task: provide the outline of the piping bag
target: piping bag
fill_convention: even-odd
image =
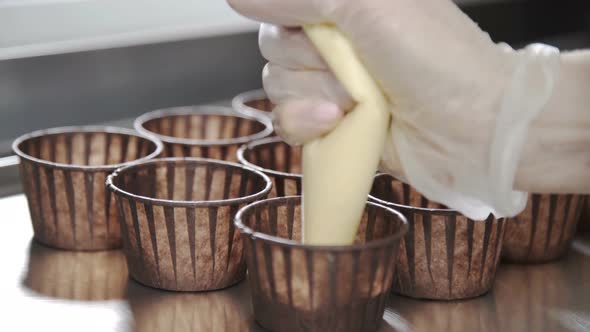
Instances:
[[[355,102],[355,106],[347,112],[336,128],[326,135],[303,145],[303,243],[311,245],[349,245],[353,243],[365,208],[366,203],[382,154],[390,122],[389,102],[362,63],[349,41],[333,24],[315,24],[303,27],[305,32],[339,81]]]

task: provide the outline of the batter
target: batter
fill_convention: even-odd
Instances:
[[[306,33],[344,87],[356,103],[355,107],[347,113],[336,128],[325,136],[305,144],[303,148],[303,202],[304,206],[303,239],[304,244],[323,245],[349,245],[353,242],[362,216],[375,173],[378,167],[390,121],[389,105],[376,83],[366,70],[348,41],[335,27],[325,24],[304,27]]]

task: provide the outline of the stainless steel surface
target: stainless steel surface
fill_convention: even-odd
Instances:
[[[19,195],[0,199],[0,209],[3,215],[0,234],[0,304],[2,319],[0,330],[7,331],[160,331],[263,331],[254,323],[249,298],[249,291],[245,282],[226,290],[204,293],[177,293],[154,290],[128,280],[123,256],[120,252],[76,253],[48,248],[31,241],[32,233],[25,196]],[[536,331],[590,331],[590,234],[577,238],[569,255],[561,261],[542,265],[501,265],[493,291],[482,297],[466,301],[441,302],[421,301],[393,296],[384,316],[382,331]]]
[[[19,160],[17,156],[13,155],[14,156],[0,157],[0,197],[4,197],[9,195],[13,195],[22,192],[22,188],[19,179],[19,169],[18,171]]]

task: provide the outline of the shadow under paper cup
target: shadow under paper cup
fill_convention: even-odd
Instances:
[[[487,293],[492,287],[499,261],[505,229],[505,220],[491,217],[484,221],[473,220],[438,203],[430,201],[408,185],[387,174],[381,174],[376,176],[370,196],[372,200],[397,210],[407,217],[409,224],[408,234],[404,237],[397,261],[397,265],[393,286],[394,293],[416,298],[442,300],[451,300],[471,298]]]
[[[247,304],[249,300],[249,294],[246,284],[242,283],[223,291],[193,293],[181,293],[162,291],[146,287],[134,282],[130,282],[127,291],[128,299],[134,320],[132,331],[141,332],[164,332],[223,331],[237,331],[242,332],[255,331],[252,327],[254,323],[251,319],[251,313]]]
[[[568,260],[572,256],[564,258],[563,262],[538,265],[526,265],[504,264],[498,274],[498,285],[492,295],[496,304],[498,331],[567,331],[560,320],[555,319],[554,312],[562,311],[570,319],[572,312],[582,312],[588,308],[587,299],[590,294],[589,288],[576,285],[575,281],[581,277],[571,273],[576,267],[568,267],[575,259]],[[516,308],[545,308],[545,310],[516,310]],[[579,287],[578,292],[573,291]]]
[[[585,201],[587,196],[568,194],[531,194],[526,208],[522,213],[508,221],[503,248],[503,258],[508,261],[522,263],[538,263],[551,261],[564,256],[572,243]]]
[[[302,151],[301,147],[294,147],[284,142],[278,137],[272,137],[254,141],[241,147],[238,151],[238,160],[243,164],[249,167],[259,170],[269,176],[274,183],[268,198],[302,195],[302,178],[301,171]]]
[[[238,95],[233,98],[232,102],[232,106],[235,111],[244,114],[249,115],[253,114],[260,115],[272,119],[272,111],[275,106],[268,98],[264,90],[260,89],[261,90],[254,90],[245,92]]]
[[[51,248],[32,241],[30,245],[28,267],[24,285],[36,292],[49,297],[80,301],[95,301],[116,300],[125,298],[128,279],[127,263],[122,252],[117,250],[91,252],[69,251]]]
[[[301,244],[301,196],[292,196],[259,201],[241,209],[236,218],[236,225],[242,234],[245,244],[248,266],[248,275],[256,321],[262,326],[272,331],[376,331],[381,323],[385,305],[390,289],[394,271],[395,260],[401,238],[407,230],[407,222],[401,213],[373,203],[367,203],[354,244],[350,246],[314,246]]]
[[[124,245],[123,249],[129,264],[130,275],[140,283],[157,288],[179,291],[201,291],[219,289],[231,286],[244,278],[246,270],[242,240],[233,223],[233,219],[239,208],[267,196],[271,185],[270,179],[262,173],[234,163],[198,158],[168,158],[149,161],[119,169],[108,178],[107,186],[115,195],[120,213]]]
[[[188,106],[159,110],[144,114],[135,120],[134,126],[140,133],[158,138],[164,143],[163,157],[200,157],[231,161],[237,161],[236,152],[242,144],[269,136],[272,132],[272,123],[268,118],[254,114],[247,115],[238,113],[229,108],[218,106]]]
[[[74,250],[99,250],[119,248],[122,244],[119,223],[114,201],[104,185],[107,176],[119,167],[158,156],[162,150],[162,145],[159,141],[141,136],[130,130],[108,127],[65,127],[38,131],[22,136],[14,142],[13,149],[20,159],[20,174],[27,199],[36,240],[52,247]]]

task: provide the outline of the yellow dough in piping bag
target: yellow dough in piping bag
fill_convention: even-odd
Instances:
[[[348,112],[335,129],[327,135],[305,144],[303,150],[303,243],[315,245],[348,245],[353,243],[366,203],[375,174],[378,168],[390,122],[389,102],[384,96],[378,85],[367,71],[348,40],[335,26],[327,24],[304,26],[305,32],[348,93],[357,104]]]

